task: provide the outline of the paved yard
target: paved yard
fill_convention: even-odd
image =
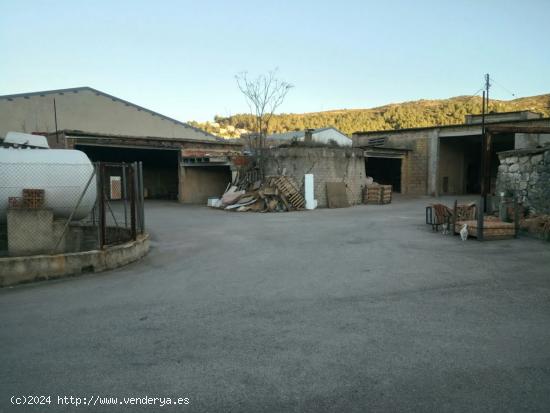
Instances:
[[[76,411],[75,407],[11,408],[8,398],[14,394],[133,397],[153,396],[190,397],[191,404],[177,411],[232,411],[237,412],[290,411],[333,412],[446,411],[549,411],[550,402],[550,244],[527,239],[481,243],[433,233],[423,222],[426,199],[400,199],[391,205],[280,214],[229,213],[200,207],[186,207],[173,203],[147,203],[147,222],[154,242],[146,259],[117,271],[0,290],[0,411]],[[151,411],[150,407],[120,407],[120,411]],[[114,411],[110,408],[80,407],[77,411]]]

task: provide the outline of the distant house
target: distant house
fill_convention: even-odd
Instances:
[[[302,141],[307,140],[306,137],[313,142],[325,144],[330,144],[334,142],[340,146],[345,146],[352,147],[352,140],[347,136],[337,129],[333,127],[324,127],[326,128],[310,129],[270,135],[266,137],[268,146],[276,146],[294,141]]]

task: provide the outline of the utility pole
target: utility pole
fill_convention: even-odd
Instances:
[[[484,214],[487,209],[487,196],[490,191],[491,182],[490,175],[491,151],[491,144],[492,136],[486,132],[485,117],[489,110],[489,98],[490,78],[489,74],[485,74],[485,91],[483,92],[482,107],[482,120],[481,143],[481,158],[480,179],[481,189],[480,200],[478,206],[478,240],[483,240],[483,218]]]
[[[491,75],[487,74],[485,76],[485,81],[486,99],[486,104],[487,114],[489,111],[489,90],[491,85],[490,84],[490,76]]]
[[[486,199],[491,190],[491,158],[492,138],[491,134],[486,131],[485,119],[483,119],[482,134],[483,147],[482,148],[482,164],[484,168],[482,174],[484,181],[482,185],[482,194],[484,197],[485,205],[485,209],[487,209]],[[485,115],[489,114],[489,99],[490,77],[488,73],[485,76]]]

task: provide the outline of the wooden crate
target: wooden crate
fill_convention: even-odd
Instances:
[[[513,223],[508,223],[500,221],[489,220],[485,220],[483,226],[483,239],[488,240],[509,239],[515,237],[515,227]],[[468,235],[471,237],[477,238],[477,220],[468,220],[466,221],[457,221],[455,225],[455,231],[457,234],[465,223],[468,227]]]
[[[365,185],[363,192],[363,203],[386,204],[391,203],[392,199],[392,185]]]
[[[45,196],[45,191],[42,189],[23,189],[22,194],[23,192],[23,207],[31,209],[36,209],[43,208],[44,204]]]

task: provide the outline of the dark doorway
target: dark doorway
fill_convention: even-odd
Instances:
[[[401,192],[401,166],[402,160],[398,158],[366,157],[366,175],[372,177],[375,182],[385,185],[392,185],[393,192]]]
[[[176,200],[178,196],[179,171],[178,151],[172,150],[126,148],[84,145],[76,145],[75,148],[86,153],[93,162],[99,161],[108,162],[132,162],[141,161],[143,165],[144,194],[146,199],[169,199]]]
[[[471,141],[465,141],[463,145],[464,151],[464,160],[466,169],[465,184],[465,194],[479,194],[481,190],[481,142]]]
[[[440,139],[439,164],[439,192],[442,194],[479,194],[481,190],[481,135],[465,135],[463,136],[444,137]],[[514,134],[500,134],[493,136],[493,143],[491,149],[491,160],[490,171],[491,183],[490,192],[493,193],[496,185],[496,179],[499,165],[498,152],[514,149]]]

